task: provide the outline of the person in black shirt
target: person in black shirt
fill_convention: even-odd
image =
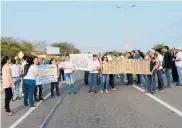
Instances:
[[[171,86],[170,87],[171,80],[171,76],[172,62],[172,56],[170,52],[169,51],[169,47],[168,46],[164,46],[164,50],[163,48],[165,55],[164,53],[163,67],[165,69],[163,69],[166,74],[167,82],[167,87],[170,88]]]
[[[149,75],[147,75],[148,81],[148,93],[154,94],[156,89],[156,60],[155,62],[156,59],[154,53],[155,55],[155,51],[153,50],[149,50],[149,54],[150,64],[150,70],[151,74]]]

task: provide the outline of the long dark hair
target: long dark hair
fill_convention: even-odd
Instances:
[[[55,59],[53,58],[50,60],[50,64],[52,64],[52,61]]]
[[[24,72],[23,77],[27,74],[29,69],[32,64],[34,64],[33,61],[34,63],[34,58],[32,57],[27,57],[26,62],[27,62],[24,68]]]
[[[3,67],[8,61],[9,60],[11,59],[7,56],[5,56],[1,61],[1,67]]]

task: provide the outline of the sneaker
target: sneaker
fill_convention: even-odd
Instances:
[[[97,93],[97,91],[94,91],[94,93]]]
[[[93,93],[93,91],[91,90],[87,93]]]
[[[68,93],[68,95],[71,95],[71,93]]]
[[[40,100],[45,100],[42,98],[42,97],[38,99]]]
[[[110,91],[107,90],[104,92],[108,93]]]
[[[36,102],[40,102],[40,100],[39,99],[35,99]]]
[[[152,90],[151,94],[155,94],[154,90],[153,92]]]
[[[110,90],[114,91],[117,89],[115,88],[113,88]]]
[[[30,105],[31,108],[35,108],[37,106],[35,105]]]
[[[162,90],[159,90],[159,92],[164,92],[164,89],[160,89]]]
[[[103,94],[103,90],[101,90],[102,95]]]
[[[28,107],[30,105],[24,105],[24,108]]]
[[[20,100],[19,96],[15,98],[17,99],[15,100]]]
[[[77,92],[74,92],[75,95]]]

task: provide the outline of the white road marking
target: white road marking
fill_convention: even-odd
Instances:
[[[14,128],[22,122],[28,115],[40,105],[43,101],[39,101],[41,102],[37,103],[37,106],[33,108],[30,108],[28,112],[27,112],[14,123],[8,128]],[[51,94],[52,93],[48,93],[44,98],[45,99],[47,99]],[[60,83],[59,87],[63,84],[61,81],[61,85]]]
[[[151,94],[148,93],[144,93],[154,100],[158,102],[164,106],[177,114],[182,117],[182,112],[170,105],[158,98]],[[139,87],[135,85],[133,85],[134,87],[142,92],[144,92],[144,90]]]
[[[50,112],[44,121],[41,125],[40,128],[43,128],[48,119],[52,113],[58,105],[64,96],[64,94],[63,94],[60,99],[59,99],[57,103]]]

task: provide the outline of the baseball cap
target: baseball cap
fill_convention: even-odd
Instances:
[[[175,47],[175,50],[181,50],[181,48],[179,47]]]
[[[152,48],[151,50],[147,50],[150,52],[155,53],[155,52]]]

